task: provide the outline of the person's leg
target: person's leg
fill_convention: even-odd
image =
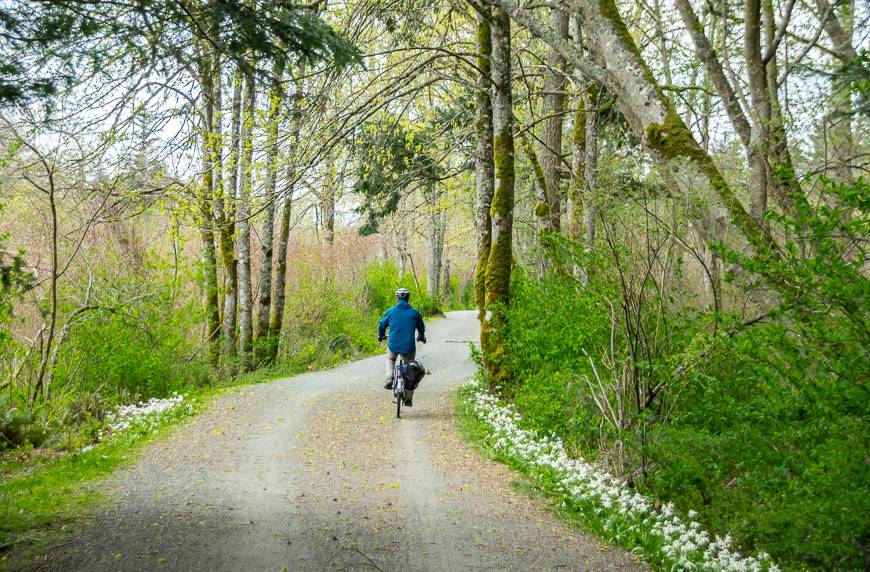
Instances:
[[[385,386],[386,389],[391,389],[394,379],[395,364],[397,359],[398,355],[388,349],[387,349],[386,353],[387,359],[387,382]]]

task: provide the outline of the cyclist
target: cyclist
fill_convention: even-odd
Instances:
[[[398,288],[395,293],[397,300],[397,304],[388,309],[379,322],[378,333],[378,341],[386,340],[386,330],[389,329],[389,340],[387,344],[387,368],[388,374],[385,389],[392,389],[393,385],[396,360],[400,354],[406,362],[413,361],[416,352],[415,337],[415,329],[417,333],[416,340],[426,344],[424,321],[420,312],[409,304],[410,292],[405,288]],[[412,406],[412,400],[409,398],[405,400],[405,406]]]

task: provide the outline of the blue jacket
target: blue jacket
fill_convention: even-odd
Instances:
[[[414,308],[405,300],[399,300],[396,305],[388,309],[379,322],[378,334],[380,338],[384,337],[386,329],[389,328],[389,338],[387,346],[390,351],[400,354],[416,353],[415,335],[415,328],[421,337],[425,335],[425,326],[420,312]]]

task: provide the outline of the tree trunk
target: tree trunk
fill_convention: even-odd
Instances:
[[[238,240],[237,238],[239,294],[239,348],[243,369],[250,370],[252,363],[252,339],[253,335],[252,312],[251,249],[250,211],[252,178],[253,128],[256,105],[256,91],[254,75],[246,74],[243,100],[244,104],[241,141],[239,172],[239,188],[237,198]]]
[[[475,273],[475,298],[480,322],[484,323],[486,312],[486,274],[491,245],[491,206],[494,190],[494,167],[491,86],[491,55],[492,51],[490,14],[477,14],[477,40],[478,44],[477,65],[478,74],[476,96],[476,137],[475,176],[477,200],[476,220],[477,236],[477,261]],[[489,3],[484,3],[485,12],[489,12],[490,8]],[[484,344],[482,331],[481,343]]]
[[[336,188],[335,149],[329,151],[325,163],[325,169],[323,186],[320,195],[322,227],[324,234],[324,240],[329,246],[334,243],[335,212]]]
[[[204,294],[207,323],[206,339],[209,347],[209,358],[213,368],[219,365],[220,346],[220,331],[221,325],[218,296],[217,269],[214,229],[214,190],[215,182],[214,171],[216,163],[215,142],[215,126],[217,122],[215,92],[221,88],[215,84],[215,61],[209,56],[204,55],[201,72],[202,101],[201,132],[202,172],[200,187],[200,232],[205,290]]]
[[[256,345],[255,358],[260,361],[267,361],[270,355],[269,344],[269,334],[272,288],[272,267],[274,239],[274,222],[277,199],[276,192],[276,184],[278,164],[278,131],[284,96],[281,84],[284,67],[283,61],[279,60],[275,65],[273,71],[273,84],[270,90],[265,144],[267,149],[264,197],[266,204],[260,235],[261,241],[261,263],[259,276]]]
[[[427,270],[427,288],[429,297],[439,306],[441,299],[441,280],[444,233],[444,213],[433,183],[427,183],[426,196],[429,209],[429,264]]]
[[[292,179],[295,175],[289,168],[289,172],[287,187],[284,192],[284,197],[282,202],[276,259],[276,265],[274,295],[274,302],[270,310],[269,331],[266,347],[266,362],[271,363],[275,361],[279,345],[283,321],[287,275],[287,258],[290,224],[292,211],[294,188]]]
[[[750,159],[750,214],[757,224],[763,225],[763,217],[767,209],[768,183],[772,178],[766,163],[760,158],[766,156],[768,150],[766,144],[769,140],[769,132],[771,121],[770,101],[767,86],[765,67],[762,60],[761,43],[761,0],[746,0],[744,7],[744,57],[746,61],[749,89],[751,95],[753,111],[753,118],[750,135],[749,155]]]
[[[295,163],[295,151],[297,150],[300,136],[302,113],[303,84],[301,78],[297,81],[292,101],[290,149],[287,155],[286,180],[282,203],[276,262],[275,284],[274,291],[274,302],[271,309],[270,317],[267,361],[271,363],[275,361],[278,352],[283,322],[287,274],[287,258],[290,224],[292,209],[295,180],[297,173]]]
[[[48,186],[46,192],[50,210],[51,228],[51,234],[50,303],[48,310],[49,314],[48,332],[45,344],[41,348],[42,352],[39,366],[30,401],[32,407],[44,389],[43,385],[48,367],[57,324],[58,306],[59,258],[58,250],[59,242],[59,221],[56,197],[56,190],[54,175],[54,168],[49,166],[48,162],[37,152],[40,161],[45,168],[48,181]],[[203,240],[203,254],[204,258],[207,253],[204,235]],[[208,311],[208,296],[206,296],[206,308]],[[46,396],[49,391],[45,390]]]
[[[222,222],[225,216],[225,193],[223,175],[224,169],[222,153],[223,147],[223,140],[221,115],[223,103],[222,72],[220,55],[218,49],[213,49],[214,58],[212,91],[214,100],[215,115],[210,139],[211,145],[211,153],[212,185],[211,192],[213,199],[213,219],[215,238],[215,262],[216,282],[215,287],[220,295],[219,279],[217,275],[222,256],[220,249]],[[214,367],[220,366],[220,355],[224,345],[223,338],[223,319],[220,315],[222,306],[218,295],[219,330],[214,334],[213,341],[214,345],[212,363]]]
[[[839,84],[835,77],[832,81],[832,96],[830,102],[830,111],[828,117],[828,138],[829,142],[826,160],[831,178],[835,181],[842,183],[851,183],[854,179],[851,167],[855,148],[852,130],[852,119],[853,111],[851,97],[851,91],[850,86]],[[840,33],[835,32],[831,37],[833,42],[836,36],[841,43],[834,46],[834,50],[838,53],[848,53],[855,50],[852,46],[854,30],[854,0],[847,0],[841,4]],[[840,61],[833,61],[832,66],[835,70],[840,66]],[[836,14],[832,14],[829,19],[838,18]]]
[[[494,7],[491,27],[492,45],[492,56],[491,60],[493,87],[492,105],[493,109],[494,157],[495,176],[492,209],[492,232],[490,253],[486,271],[486,304],[490,314],[483,327],[486,331],[487,345],[484,349],[484,360],[490,385],[493,389],[503,387],[510,378],[506,356],[507,350],[505,338],[508,326],[506,312],[510,297],[510,281],[512,266],[512,231],[515,183],[513,122],[512,115],[511,32],[509,14],[498,4]]]
[[[583,199],[583,206],[584,252],[589,253],[593,251],[596,232],[596,205],[598,158],[598,109],[601,99],[601,95],[597,85],[592,84],[587,93],[585,120],[585,157],[582,201]],[[588,262],[582,274],[582,282],[585,287],[588,283],[588,277],[593,270]]]
[[[858,55],[853,43],[852,32],[849,28],[854,24],[850,22],[851,15],[854,14],[854,10],[851,6],[851,0],[845,2],[849,15],[845,20],[848,27],[843,27],[843,22],[833,13],[833,9],[827,0],[815,0],[818,7],[822,18],[829,14],[831,15],[824,20],[825,30],[833,45],[834,49],[834,54],[844,62],[851,60],[857,59]]]
[[[450,268],[451,264],[449,259],[445,258],[443,265],[442,292],[441,301],[449,305],[452,301],[451,277],[451,270]]]
[[[561,228],[561,154],[564,117],[565,87],[565,59],[556,49],[551,49],[548,58],[548,66],[544,73],[544,90],[542,111],[543,117],[541,139],[538,154],[540,160],[541,176],[542,181],[536,181],[535,187],[537,191],[538,202],[535,209],[538,234],[543,235],[559,232]],[[568,13],[553,6],[550,10],[550,24],[559,36],[567,40],[568,36]],[[544,252],[539,269],[542,275],[549,267],[548,257]]]
[[[397,259],[398,273],[398,277],[401,278],[407,273],[408,253],[408,232],[404,222],[399,221],[395,230],[395,246]]]
[[[224,355],[230,358],[236,355],[238,300],[238,259],[235,252],[236,228],[236,198],[238,194],[238,174],[240,135],[242,116],[242,78],[238,70],[234,73],[231,118],[231,132],[229,136],[228,171],[228,184],[223,193],[224,200],[222,205],[223,217],[219,220],[220,228],[220,249],[224,270],[224,304],[223,319]]]
[[[585,186],[586,148],[586,96],[585,79],[577,74],[576,82],[578,91],[576,99],[571,136],[571,178],[569,182],[566,207],[566,237],[573,239],[579,239],[582,233],[583,219],[582,197]],[[572,23],[573,32],[572,34],[575,39],[579,38],[579,22],[575,18]]]

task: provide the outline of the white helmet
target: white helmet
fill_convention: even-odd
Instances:
[[[395,291],[395,293],[397,299],[401,299],[408,300],[410,296],[410,292],[407,288],[401,287]]]

